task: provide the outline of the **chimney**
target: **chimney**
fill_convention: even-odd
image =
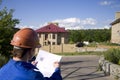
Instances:
[[[56,22],[48,22],[48,24],[53,24],[57,26],[60,24]]]
[[[116,12],[115,19],[116,19],[120,18],[120,12]]]
[[[56,22],[52,23],[58,26],[60,24]]]

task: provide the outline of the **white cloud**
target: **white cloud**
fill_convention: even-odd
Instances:
[[[52,22],[56,22],[59,23],[60,28],[61,27],[65,27],[65,29],[84,29],[87,25],[91,26],[89,25],[93,26],[91,25],[96,25],[96,20],[92,18],[86,18],[85,20],[81,20],[78,18],[68,18],[66,19],[61,19],[52,21]]]
[[[87,18],[82,20],[78,18],[67,18],[65,19],[59,19],[51,21],[49,22],[54,22],[52,23],[57,22],[58,23],[60,27],[64,27],[66,29],[72,29],[76,30],[83,29],[106,29],[104,28],[109,29],[109,26],[106,25],[108,23],[105,23],[101,28],[99,24],[103,24],[99,22],[99,23],[96,22],[98,21],[92,18]],[[19,28],[23,28],[27,27],[31,28],[35,30],[47,25],[49,23],[47,22],[43,24],[42,24],[39,26],[15,26]],[[104,26],[105,24],[106,26]]]
[[[80,19],[76,18],[69,18],[62,20],[67,23],[80,23]]]
[[[94,29],[110,29],[110,26],[108,25],[104,25],[106,26],[98,27],[98,26],[91,28]]]
[[[88,18],[82,21],[83,26],[84,25],[95,25],[96,24],[96,20],[92,18]]]
[[[114,0],[105,0],[101,2],[100,1],[100,5],[105,6],[110,6],[112,8],[120,8],[120,5],[118,1]]]
[[[109,1],[105,0],[105,1],[100,2],[100,5],[109,5],[113,2]]]
[[[106,29],[110,29],[110,26],[107,25],[102,28]]]
[[[50,22],[54,22],[52,23],[56,22],[60,24],[59,25],[60,27],[64,27],[66,29],[73,29],[75,30],[78,29],[76,30],[81,29],[85,29],[89,27],[87,26],[93,26],[97,24],[96,23],[97,21],[95,19],[91,18],[87,18],[83,20],[81,20],[78,18],[68,18],[64,19],[58,19]],[[27,27],[35,29],[35,30],[48,24],[48,22],[47,22],[43,24],[41,24],[41,25],[36,27],[34,26],[15,26],[18,28],[23,28]],[[93,27],[90,28],[92,29]]]

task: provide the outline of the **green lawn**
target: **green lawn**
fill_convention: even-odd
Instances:
[[[103,55],[105,53],[103,52],[98,52],[91,51],[87,52],[81,52],[69,53],[54,53],[56,54],[65,56],[69,56],[80,55]]]

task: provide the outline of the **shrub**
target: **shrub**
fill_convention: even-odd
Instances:
[[[120,62],[120,49],[116,48],[118,49],[111,49],[107,51],[104,55],[106,60],[107,60],[116,64],[120,64],[119,60]]]
[[[7,57],[0,55],[0,67],[1,67],[5,64],[7,63],[8,59]]]

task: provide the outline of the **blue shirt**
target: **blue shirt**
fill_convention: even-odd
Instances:
[[[60,70],[58,67],[56,70],[50,78],[47,78],[43,77],[42,73],[36,70],[38,69],[33,65],[30,63],[25,62],[21,61],[15,61],[12,59],[10,59],[9,62],[0,69],[0,80],[62,80],[61,73],[60,75]]]

